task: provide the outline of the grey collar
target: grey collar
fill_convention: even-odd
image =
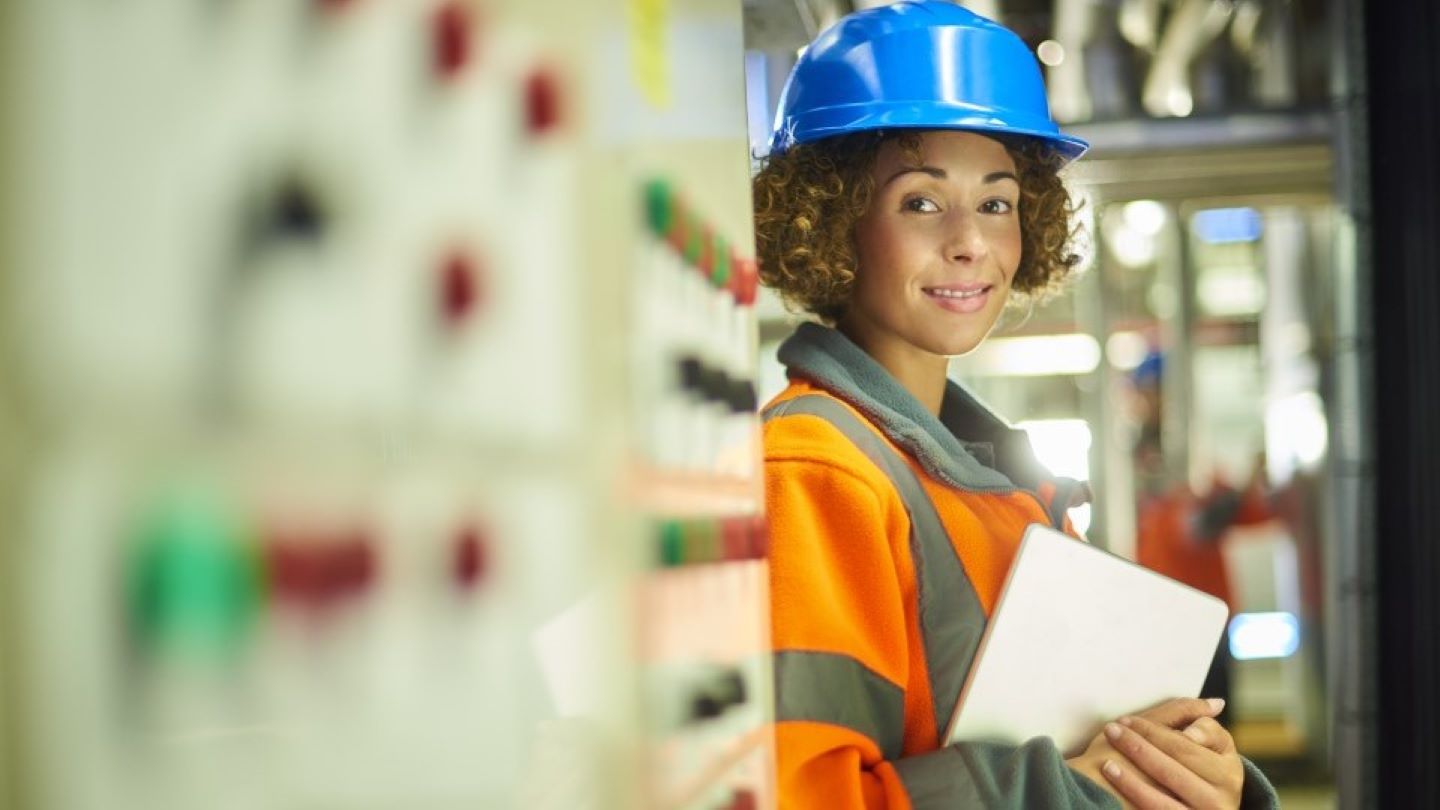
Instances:
[[[1041,482],[1053,478],[1036,460],[1026,433],[1014,428],[953,381],[948,382],[938,420],[883,367],[838,330],[806,322],[780,346],[778,357],[791,376],[803,377],[863,412],[885,435],[916,458],[929,475],[952,486],[971,491],[996,492],[1037,489]]]

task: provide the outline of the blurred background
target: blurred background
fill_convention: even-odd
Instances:
[[[774,351],[800,320],[757,284],[749,196],[785,77],[801,49],[829,24],[871,0],[13,0],[0,8],[0,808],[72,809],[585,807],[760,808],[773,806],[764,517],[756,409],[785,385]],[[978,352],[953,362],[950,374],[1025,429],[1053,473],[1090,481],[1097,497],[1070,516],[1094,543],[1224,598],[1233,612],[1205,693],[1225,695],[1236,744],[1277,782],[1286,808],[1440,807],[1440,608],[1433,504],[1440,495],[1440,318],[1440,61],[1440,7],[1345,0],[969,0],[962,4],[1017,31],[1045,68],[1054,115],[1093,149],[1068,175],[1085,223],[1082,269],[1063,296],[1014,308]]]

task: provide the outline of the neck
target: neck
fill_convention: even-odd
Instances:
[[[932,414],[939,416],[947,384],[948,357],[927,352],[893,336],[871,328],[855,319],[845,319],[837,324],[837,328],[885,369]]]

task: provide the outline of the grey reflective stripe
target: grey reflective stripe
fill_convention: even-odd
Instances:
[[[915,810],[937,810],[941,808],[988,807],[974,782],[974,775],[967,772],[956,750],[949,747],[942,747],[936,751],[903,759],[892,764]]]
[[[907,757],[892,763],[910,799],[913,810],[953,810],[957,808],[973,808],[1026,810],[1036,807],[1102,810],[1119,809],[1120,805],[1107,791],[1067,766],[1049,737],[1035,737],[1018,746],[975,742],[945,747],[933,752]]]
[[[1088,482],[1061,477],[1054,479],[1055,492],[1047,511],[1052,524],[1057,530],[1064,531],[1066,518],[1070,508],[1091,502],[1092,496]]]
[[[823,418],[843,434],[890,479],[905,506],[910,519],[909,543],[917,579],[920,622],[930,683],[938,746],[945,744],[943,738],[984,629],[985,615],[975,590],[932,503],[912,469],[896,451],[839,402],[827,396],[805,395],[780,403],[764,412],[765,422],[786,416],[807,415]]]
[[[856,659],[839,654],[785,649],[774,654],[777,721],[817,721],[841,726],[860,733],[873,741],[887,760],[897,759],[903,754],[904,693],[902,688],[867,668]]]

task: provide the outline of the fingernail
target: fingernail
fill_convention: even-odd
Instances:
[[[1126,727],[1131,727],[1133,723],[1133,719],[1127,716],[1127,717],[1118,718],[1117,722]]]
[[[1197,742],[1203,743],[1205,739],[1205,735],[1196,726],[1188,726],[1182,733],[1189,737]]]
[[[1226,703],[1224,699],[1218,698],[1209,698],[1208,702],[1214,712],[1219,713],[1224,707]]]
[[[1102,767],[1104,774],[1112,779],[1120,777],[1120,768],[1112,761],[1106,760]]]
[[[1107,737],[1113,741],[1118,739],[1123,732],[1120,726],[1113,722],[1111,723],[1107,723],[1104,730]]]

